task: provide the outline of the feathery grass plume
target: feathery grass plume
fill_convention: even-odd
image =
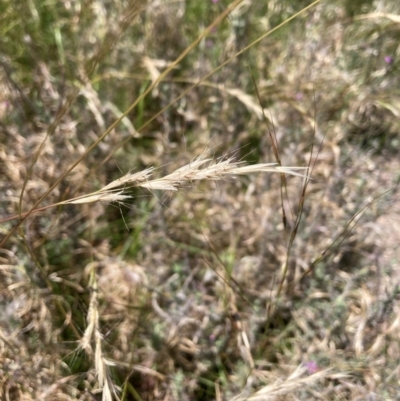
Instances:
[[[294,167],[280,166],[276,163],[265,163],[246,165],[242,162],[235,162],[233,158],[214,160],[203,156],[199,156],[190,163],[161,178],[150,179],[155,167],[150,167],[142,171],[133,174],[129,173],[111,182],[104,187],[97,191],[40,208],[32,211],[36,212],[60,205],[77,204],[100,202],[110,203],[115,202],[122,204],[133,197],[126,192],[133,187],[139,187],[148,189],[152,191],[156,190],[167,191],[176,191],[185,186],[185,184],[195,181],[219,181],[229,176],[242,175],[254,173],[264,173],[268,172],[286,174],[304,178],[310,178],[307,174],[308,167]],[[0,221],[0,222],[15,219],[26,214],[9,217]],[[297,172],[304,170],[305,174]]]
[[[125,192],[130,188],[135,187],[141,187],[151,190],[176,191],[191,182],[203,180],[210,181],[218,181],[223,179],[228,176],[243,175],[260,172],[269,172],[282,173],[304,178],[307,178],[307,173],[308,167],[284,167],[280,166],[276,163],[266,163],[262,164],[246,165],[242,162],[235,162],[233,158],[215,160],[201,156],[188,164],[161,178],[151,179],[154,168],[149,168],[143,171],[134,174],[129,173],[118,179],[113,181],[98,191],[58,203],[57,205],[68,204],[76,204],[89,203],[98,201],[105,202],[113,202],[122,203],[132,197]],[[306,174],[298,173],[305,170]]]

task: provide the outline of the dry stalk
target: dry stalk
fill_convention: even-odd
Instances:
[[[112,393],[115,393],[115,387],[111,380],[108,370],[106,360],[102,351],[102,337],[100,329],[98,306],[98,291],[94,268],[93,264],[91,273],[90,284],[92,288],[92,293],[87,317],[88,325],[82,338],[79,345],[79,349],[85,350],[88,354],[92,354],[92,348],[91,343],[94,339],[95,355],[94,361],[95,363],[95,368],[99,387],[102,392],[102,401],[112,401],[113,399]]]

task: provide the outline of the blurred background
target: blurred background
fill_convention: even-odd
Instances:
[[[131,189],[132,199],[123,205],[100,203],[58,206],[30,215],[0,249],[0,385],[4,400],[232,400],[399,400],[400,214],[398,187],[400,176],[400,3],[395,0],[356,0],[320,1],[290,21],[286,21],[309,5],[311,1],[242,1],[178,63],[174,62],[231,3],[224,0],[114,0],[23,0],[0,2],[0,232],[3,239],[19,221],[5,219],[31,209],[40,198],[138,98],[137,104],[41,203],[41,207],[95,191],[125,174],[154,166],[156,176],[163,177],[204,154],[216,160],[232,157],[248,164],[276,162],[272,137],[276,138],[283,166],[314,166],[306,191],[303,178],[288,176],[284,186],[278,173],[262,173],[226,178],[222,181],[191,183],[177,193]],[[142,94],[167,70],[167,75],[146,95]]]

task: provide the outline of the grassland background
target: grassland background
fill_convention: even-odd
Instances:
[[[310,4],[306,1],[243,1],[185,56],[42,201],[41,207],[95,191],[126,173],[156,166],[155,176],[164,176],[205,153],[215,159],[233,156],[250,164],[275,162],[269,131],[276,134],[283,166],[306,166],[322,142],[302,208],[302,178],[288,177],[284,205],[288,222],[283,225],[280,174],[256,174],[213,182],[190,183],[178,192],[131,190],[132,199],[125,205],[97,203],[53,207],[30,215],[0,248],[0,392],[3,400],[234,400],[400,400],[399,344],[400,314],[400,205],[398,194],[400,175],[400,3],[395,0],[322,1],[240,54],[236,53]],[[0,4],[0,229],[3,240],[18,221],[5,218],[30,210],[40,198],[229,5],[227,0],[147,1],[3,0]],[[292,246],[289,239],[299,212],[303,212]],[[175,101],[187,89],[207,75],[206,79]],[[288,260],[285,284],[278,290]],[[231,62],[209,74],[232,56]]]

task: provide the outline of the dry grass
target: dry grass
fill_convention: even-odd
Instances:
[[[187,2],[129,1],[78,3],[57,1],[16,3],[6,0],[0,7],[0,173],[1,196],[0,303],[0,395],[7,400],[399,400],[399,295],[400,283],[398,171],[400,10],[396,0],[321,2],[255,2],[247,0]]]

